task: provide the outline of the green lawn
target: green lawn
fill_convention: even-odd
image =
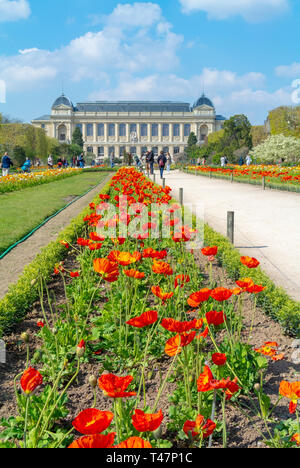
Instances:
[[[4,252],[8,247],[25,236],[48,217],[52,215],[71,201],[75,197],[83,194],[93,186],[97,185],[106,177],[106,173],[94,172],[89,173],[83,173],[74,177],[52,182],[48,184],[29,188],[14,192],[5,194],[0,194],[0,254]]]

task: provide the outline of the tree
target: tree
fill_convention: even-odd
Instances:
[[[281,134],[287,136],[292,136],[300,138],[300,106],[293,107],[281,106],[276,108],[269,112],[269,116],[270,130],[272,135],[276,135]]]
[[[15,146],[13,152],[13,159],[17,166],[22,166],[25,161],[26,157],[26,154],[25,149],[21,146]]]
[[[82,150],[84,145],[83,136],[82,138],[82,133],[79,127],[76,127],[73,133],[72,138],[72,144],[80,146],[82,152]]]
[[[268,134],[266,130],[265,126],[252,126],[251,133],[252,137],[253,147],[257,146],[262,143],[268,138]]]
[[[197,145],[198,139],[197,141],[197,137],[194,132],[191,132],[188,139],[188,147],[192,147]]]
[[[273,135],[268,137],[266,141],[254,148],[252,152],[250,153],[253,158],[260,162],[267,163],[277,163],[279,159],[284,159],[288,163],[292,164],[296,164],[300,162],[300,139],[293,137],[286,137],[283,135]]]
[[[222,140],[224,139],[224,143],[226,143],[226,146],[231,146],[232,149],[235,150],[245,146],[249,148],[249,150],[252,149],[253,145],[251,131],[251,125],[248,119],[244,114],[239,114],[241,115],[236,115],[225,121],[224,126],[224,136]]]

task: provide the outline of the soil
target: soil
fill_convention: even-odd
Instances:
[[[3,298],[8,291],[10,285],[17,282],[18,278],[22,273],[26,265],[30,264],[40,252],[42,248],[48,245],[51,241],[55,240],[61,231],[70,224],[71,220],[79,214],[91,201],[98,194],[100,189],[104,186],[111,176],[109,174],[101,183],[86,195],[74,203],[64,210],[54,218],[50,220],[27,240],[13,249],[0,263],[0,299]],[[68,197],[67,203],[71,202],[74,197]]]
[[[256,309],[253,330],[249,342],[254,346],[260,346],[266,341],[278,341],[280,352],[285,353],[285,360],[276,362],[270,361],[265,380],[264,390],[270,397],[273,404],[277,402],[280,380],[300,380],[300,366],[293,363],[291,357],[294,350],[292,346],[294,339],[284,335],[281,326],[265,315],[263,311]],[[20,341],[20,334],[25,331],[29,332],[33,338],[30,345],[32,354],[39,344],[35,336],[37,320],[41,317],[40,306],[37,302],[26,318],[9,336],[4,338],[7,346],[7,364],[0,364],[0,418],[17,415],[14,400],[13,378],[19,373],[23,371],[26,363],[25,345]],[[266,448],[261,433],[266,434],[266,429],[262,421],[256,417],[245,407],[244,414],[234,405],[229,404],[227,408],[228,446],[232,448]],[[82,365],[78,379],[68,391],[69,400],[68,405],[69,414],[65,422],[68,427],[80,411],[90,407],[93,403],[93,396],[88,379],[92,374],[98,376],[100,371],[98,362],[94,360]],[[147,382],[147,402],[149,406],[153,406],[159,388],[160,380],[158,372],[153,372],[153,379]],[[234,285],[216,260],[213,264],[213,278],[219,284],[230,288]],[[245,328],[243,335],[244,340],[248,341],[248,335],[253,315],[253,304],[250,299],[245,304],[244,322]],[[283,398],[273,414],[278,421],[290,418],[288,410],[289,401]],[[160,400],[159,406],[167,416],[169,406],[168,397],[176,387],[176,383],[169,383]],[[65,301],[64,292],[60,281],[55,277],[49,286],[55,293],[58,304]],[[163,424],[163,437],[174,441],[174,447],[183,448],[188,446],[186,442],[176,440],[176,434],[166,434],[167,417]],[[97,407],[101,410],[111,409],[112,403],[97,389]],[[205,271],[206,261],[201,254],[195,257],[202,271]],[[160,364],[162,370],[165,374],[170,363],[168,359],[163,359]],[[239,401],[241,405],[250,405],[248,397],[241,396]],[[66,266],[72,269],[76,268],[73,258],[69,257]],[[222,444],[217,439],[214,443],[214,448],[221,448]],[[248,415],[252,417],[251,422]]]

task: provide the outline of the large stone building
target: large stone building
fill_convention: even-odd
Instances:
[[[45,115],[32,121],[33,125],[44,129],[47,136],[55,138],[62,143],[71,143],[72,135],[76,127],[80,127],[83,137],[85,151],[94,153],[95,159],[99,160],[108,157],[113,153],[115,157],[122,157],[125,151],[140,156],[146,151],[152,149],[156,155],[162,150],[172,155],[184,152],[190,133],[194,131],[200,144],[203,144],[210,133],[220,130],[223,126],[225,120],[223,116],[217,115],[213,103],[203,94],[191,108],[188,103],[180,102],[89,102],[79,103],[75,106],[63,93],[53,104],[50,115]]]

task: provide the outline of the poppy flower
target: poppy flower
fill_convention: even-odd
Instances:
[[[137,409],[136,408],[135,412],[132,417],[132,423],[135,429],[141,433],[146,432],[153,432],[157,430],[160,426],[163,420],[163,414],[161,410],[158,413],[154,414],[148,414],[144,413],[144,411]]]
[[[153,263],[152,270],[155,274],[166,275],[164,276],[169,276],[173,274],[173,270],[169,264],[165,262],[159,261],[155,259],[154,259]]]
[[[278,344],[275,342],[265,342],[265,344],[259,348],[255,348],[255,351],[260,354],[262,354],[269,357],[274,357],[277,353],[277,352],[274,348],[274,347],[278,347]]]
[[[94,270],[103,277],[104,280],[108,282],[114,282],[118,280],[119,272],[117,263],[116,263],[104,258],[98,258],[93,261]]]
[[[70,272],[70,277],[73,278],[80,277],[80,275],[78,271],[74,271],[76,272]]]
[[[245,289],[249,287],[254,285],[254,283],[252,279],[250,278],[244,278],[244,279],[236,281],[236,283],[240,288]]]
[[[26,395],[29,395],[34,392],[35,389],[40,386],[43,382],[43,378],[41,374],[35,369],[31,367],[29,367],[23,374],[20,380],[20,382],[22,389]]]
[[[253,284],[253,285],[247,287],[246,290],[249,293],[253,294],[257,294],[265,290],[266,288],[261,285],[257,285]]]
[[[122,266],[127,266],[140,261],[142,257],[141,253],[137,252],[135,252],[132,254],[129,252],[112,251],[109,255],[108,258],[110,260],[117,263]]]
[[[158,312],[156,311],[153,310],[145,312],[140,316],[132,319],[127,322],[128,325],[138,328],[142,328],[153,324],[158,320]]]
[[[80,246],[88,246],[90,244],[91,240],[82,238],[78,238],[77,240],[77,244]]]
[[[232,295],[232,291],[226,288],[220,287],[219,288],[215,288],[215,289],[211,291],[211,297],[219,302],[222,302],[228,300]]]
[[[114,416],[112,412],[106,411],[102,411],[95,409],[86,409],[79,414],[74,420],[72,424],[75,429],[82,434],[86,435],[90,435],[99,434],[105,431],[110,425],[112,421]]]
[[[145,449],[152,448],[151,444],[146,440],[143,439],[139,437],[131,437],[125,441],[118,444],[119,445],[114,446],[114,448],[126,449],[126,448],[130,449],[134,448],[139,449]]]
[[[40,321],[37,322],[37,327],[42,328],[45,326],[44,322],[40,320]]]
[[[140,280],[145,278],[145,273],[137,271],[137,270],[132,269],[130,270],[124,270],[124,273],[127,277],[135,279],[139,279]]]
[[[198,339],[206,338],[208,336],[209,332],[209,328],[207,326],[204,331],[197,336],[197,340]]]
[[[297,446],[300,446],[300,437],[299,433],[297,433],[293,435],[291,439],[292,442],[296,442]]]
[[[179,285],[181,289],[184,285],[185,284],[190,282],[190,277],[187,275],[177,275],[175,279],[175,290]]]
[[[105,237],[101,236],[98,235],[97,232],[91,232],[89,236],[92,241],[97,242],[103,242],[105,239]]]
[[[197,323],[197,320],[195,319],[191,321],[182,322],[180,321],[175,320],[172,318],[164,318],[161,323],[162,327],[171,332],[181,334],[189,331],[196,327]]]
[[[178,334],[167,341],[165,348],[165,352],[168,356],[172,357],[176,355],[181,353],[183,347],[187,346],[194,340],[196,333],[194,330],[193,332],[189,333]]]
[[[200,375],[197,381],[197,386],[198,392],[205,392],[213,390],[212,383],[213,379],[213,375],[209,367],[208,366],[204,366],[204,370],[203,371]]]
[[[113,374],[103,374],[99,379],[99,386],[103,391],[104,395],[113,398],[121,398],[135,396],[137,392],[126,392],[127,388],[132,383],[133,376],[119,377]]]
[[[295,414],[297,406],[298,400],[299,398],[300,400],[300,381],[290,383],[286,381],[282,381],[280,385],[279,393],[283,396],[288,398],[291,400],[290,403],[289,410],[291,414]]]
[[[151,289],[152,293],[157,297],[162,300],[163,304],[164,303],[168,300],[172,298],[174,294],[173,292],[168,293],[164,293],[159,286],[153,286]]]
[[[115,440],[116,433],[111,433],[111,434],[105,435],[99,434],[82,437],[81,438],[74,441],[68,448],[73,449],[91,449],[110,448],[112,447]]]
[[[206,313],[206,320],[209,326],[210,325],[218,326],[222,324],[223,324],[226,319],[226,316],[223,311],[210,311]]]
[[[200,415],[198,415],[195,421],[186,421],[183,428],[183,431],[189,436],[190,433],[193,438],[200,437],[200,435],[203,439],[209,437],[214,431],[216,427],[215,423],[209,419],[205,420],[204,416]]]
[[[212,355],[212,360],[214,364],[218,366],[222,366],[226,364],[227,359],[226,355],[221,353],[216,353]]]
[[[70,247],[70,246],[67,242],[63,241],[60,241],[61,246],[62,245],[67,249],[71,248]]]
[[[90,243],[89,246],[88,245],[90,251],[96,251],[101,249],[103,244],[101,243]]]
[[[218,251],[218,247],[217,246],[214,246],[210,247],[206,247],[201,250],[202,254],[205,256],[212,257],[210,256],[214,257],[216,256]]]
[[[227,385],[225,393],[226,397],[226,401],[229,401],[234,395],[236,393],[242,388],[237,385],[237,379],[236,377],[233,381],[229,381],[227,384]]]
[[[241,263],[251,269],[257,268],[260,264],[260,262],[256,259],[252,257],[246,256],[242,256],[240,259]]]
[[[199,291],[194,293],[189,297],[187,301],[190,307],[196,308],[200,306],[201,303],[206,301],[209,299],[211,292],[211,290],[207,288],[204,288]]]

